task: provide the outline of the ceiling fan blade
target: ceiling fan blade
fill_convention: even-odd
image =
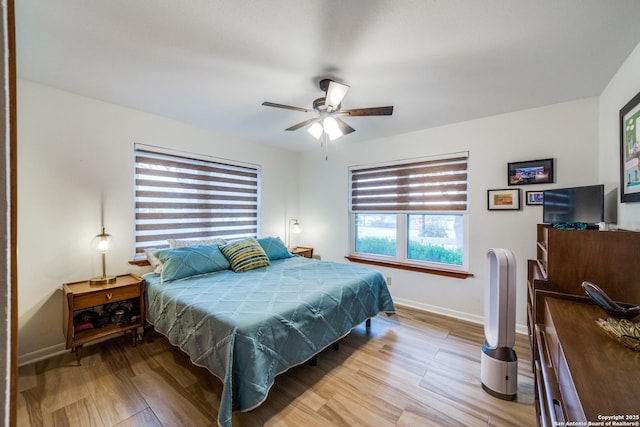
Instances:
[[[343,135],[346,135],[350,133],[355,132],[355,129],[342,120],[338,118],[335,118],[339,128]]]
[[[308,125],[318,121],[321,119],[319,118],[313,118],[306,120],[290,127],[284,130],[289,131],[294,131]]]
[[[279,108],[298,111],[307,112],[313,112],[313,110],[311,110],[299,107],[290,106],[282,104],[275,103],[269,102],[263,102],[262,105],[265,106]]]
[[[373,116],[392,115],[394,106],[385,106],[383,107],[361,108],[346,110],[342,110],[336,113],[340,115],[357,116]]]
[[[333,81],[330,81],[327,88],[325,104],[329,112],[337,110],[349,89],[349,86],[344,84]]]

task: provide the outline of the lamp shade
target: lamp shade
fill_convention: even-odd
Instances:
[[[92,241],[92,247],[100,252],[107,252],[111,248],[112,244],[112,236],[105,232],[105,228],[103,226],[102,232],[96,235]]]
[[[329,111],[333,111],[337,110],[339,106],[346,94],[350,86],[344,84],[333,81],[330,81],[328,87],[326,95],[325,105],[328,107]]]
[[[319,140],[325,133],[332,141],[342,136],[344,133],[340,127],[340,125],[337,120],[333,117],[327,116],[320,122],[316,122],[308,128],[307,132],[315,138]]]
[[[288,223],[287,238],[287,247],[291,247],[290,243],[291,235],[292,234],[300,234],[302,230],[299,221],[296,219],[290,219]]]
[[[330,140],[334,140],[342,136],[342,132],[339,127],[337,121],[333,117],[329,116],[324,119],[323,124],[323,128],[325,132],[329,136]]]
[[[323,132],[323,128],[321,124],[317,122],[311,126],[309,127],[308,132],[317,139],[321,139],[320,138]]]
[[[102,275],[97,277],[90,278],[90,284],[106,284],[113,283],[117,280],[115,276],[107,276],[106,271],[106,252],[111,248],[112,240],[112,236],[106,232],[104,227],[102,227],[102,232],[96,235],[92,241],[92,247],[96,250],[101,253],[101,259]]]

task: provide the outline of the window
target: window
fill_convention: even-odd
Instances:
[[[167,239],[201,238],[214,236],[227,239],[259,235],[260,170],[258,166],[245,165],[199,156],[173,153],[136,145],[135,150],[135,254],[139,257],[146,248],[162,248],[168,246]]]
[[[439,158],[419,159],[409,162],[401,162],[350,168],[351,200],[350,212],[351,220],[351,253],[357,257],[379,260],[388,264],[408,264],[443,269],[466,270],[467,266],[466,244],[467,204],[467,183],[468,153],[460,153]]]

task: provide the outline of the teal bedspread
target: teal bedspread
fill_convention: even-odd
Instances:
[[[394,313],[395,308],[383,276],[378,272],[364,267],[297,257],[273,261],[270,266],[239,273],[229,270],[163,284],[157,274],[146,274],[146,316],[148,321],[173,344],[185,351],[194,363],[205,367],[222,380],[223,386],[218,419],[219,426],[230,427],[233,411],[247,411],[259,406],[266,398],[276,376],[291,367],[304,362],[351,331],[357,325],[381,312]]]

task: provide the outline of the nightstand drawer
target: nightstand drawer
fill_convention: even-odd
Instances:
[[[96,306],[129,299],[139,297],[140,295],[140,289],[139,285],[132,285],[134,286],[121,287],[103,290],[81,295],[76,295],[73,300],[73,311]]]

